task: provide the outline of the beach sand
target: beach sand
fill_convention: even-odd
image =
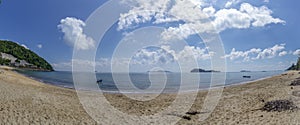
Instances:
[[[97,122],[90,117],[83,108],[76,94],[75,90],[57,87],[41,83],[14,72],[10,68],[4,67],[0,67],[0,124],[97,124]],[[222,96],[216,108],[211,113],[207,119],[203,121],[199,121],[199,115],[189,115],[184,113],[174,114],[174,117],[184,117],[176,124],[296,124],[300,123],[300,110],[277,112],[268,112],[260,110],[264,105],[268,101],[287,99],[292,100],[300,108],[300,97],[293,96],[292,93],[296,91],[300,91],[300,87],[294,87],[288,86],[292,81],[300,76],[298,72],[292,71],[282,75],[274,76],[274,77],[258,81],[245,84],[232,86],[224,88]],[[155,100],[144,102],[132,100],[120,94],[105,94],[106,99],[109,100],[110,104],[121,111],[133,115],[151,115],[162,110],[170,105],[177,95],[173,94],[164,94],[155,99]],[[195,102],[190,110],[192,112],[200,112],[205,98],[207,94],[207,91],[200,91]],[[103,121],[97,121],[101,124],[110,124],[109,120],[119,121],[113,117],[106,118],[99,116]],[[166,120],[165,122],[155,123],[153,124],[166,124],[171,123]],[[191,93],[186,93],[184,98],[188,98]],[[120,124],[136,124],[129,122]],[[163,120],[164,116],[161,117]]]

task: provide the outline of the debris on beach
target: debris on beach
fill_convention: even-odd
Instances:
[[[293,96],[300,97],[300,91],[293,91],[292,94]]]
[[[273,101],[270,101],[266,103],[265,104],[263,108],[261,108],[262,111],[273,112],[291,111],[293,111],[297,109],[298,108],[292,101],[288,100],[277,100]]]
[[[192,119],[188,116],[182,116],[182,118],[187,120],[191,120]]]
[[[174,116],[179,117],[186,120],[191,120],[191,117],[186,115],[182,115],[173,113],[169,114],[166,115],[170,115]]]
[[[297,78],[297,79],[291,82],[290,86],[299,86],[300,84],[300,78]]]
[[[190,111],[185,113],[188,115],[193,115],[202,114],[200,112],[194,111]]]

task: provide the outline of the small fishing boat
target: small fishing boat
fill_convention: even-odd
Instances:
[[[243,76],[243,78],[251,78],[251,76]]]
[[[100,84],[104,81],[101,79],[99,80],[97,80],[97,84]]]

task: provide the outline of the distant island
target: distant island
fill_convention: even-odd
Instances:
[[[293,65],[286,70],[300,70],[300,57],[298,57],[298,60],[296,64],[291,64]]]
[[[20,68],[25,69],[33,70],[46,71],[54,71],[53,67],[44,59],[42,58],[32,51],[12,41],[0,40],[0,65],[2,65]]]
[[[209,70],[205,70],[200,68],[196,68],[192,70],[191,69],[191,73],[195,73],[204,72],[219,72],[221,71]]]
[[[154,71],[147,71],[147,73],[155,72],[154,73],[156,72],[159,73],[173,73],[171,71],[161,70],[156,70]]]
[[[244,70],[239,71],[242,72],[250,72],[252,71]]]

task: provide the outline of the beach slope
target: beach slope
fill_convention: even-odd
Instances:
[[[79,101],[75,91],[70,89],[61,88],[41,83],[31,79],[12,71],[7,67],[0,67],[0,124],[97,124],[84,110]],[[292,94],[300,90],[300,86],[290,86],[291,82],[300,76],[298,72],[292,71],[287,73],[270,78],[245,84],[232,86],[225,88],[221,99],[214,111],[211,114],[205,121],[199,121],[199,118],[197,114],[178,114],[178,116],[183,115],[185,116],[176,124],[297,124],[300,120],[300,110],[291,110],[279,112],[269,112],[260,110],[268,101],[281,100],[291,100],[300,108],[300,98]],[[163,109],[157,107],[167,107],[177,95],[171,94],[164,94],[153,101],[145,102],[145,103],[129,99],[122,95],[118,94],[105,94],[106,98],[111,102],[109,103],[125,113],[140,115],[150,115]],[[198,96],[194,104],[190,110],[190,112],[198,112],[201,110],[207,91],[198,92]],[[117,120],[113,118],[109,118],[112,120]],[[168,124],[167,122],[160,124]]]

